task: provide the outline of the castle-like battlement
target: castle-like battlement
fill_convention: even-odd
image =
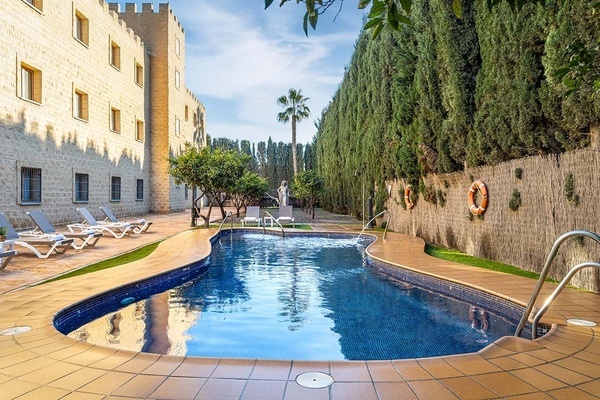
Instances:
[[[160,3],[159,6],[158,12],[155,11],[153,3],[142,3],[142,8],[141,13],[138,10],[137,3],[126,3],[124,12],[121,9],[121,5],[118,3],[108,3],[110,10],[115,12],[118,14],[140,14],[143,16],[151,14],[164,15],[169,14],[183,34],[184,29],[180,23],[170,7],[169,3]],[[104,2],[104,0],[100,0],[98,1]]]

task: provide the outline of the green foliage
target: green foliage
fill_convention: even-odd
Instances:
[[[318,120],[316,140],[313,147],[318,173],[325,179],[327,192],[321,200],[322,206],[335,212],[361,216],[366,197],[374,197],[378,209],[385,200],[381,182],[386,179],[400,179],[416,188],[427,174],[462,171],[465,167],[496,163],[530,155],[557,153],[588,145],[589,126],[600,123],[599,96],[593,100],[579,92],[565,97],[565,87],[551,73],[567,61],[565,49],[576,37],[589,51],[598,39],[599,21],[590,0],[566,3],[531,1],[459,1],[461,19],[456,19],[456,2],[441,0],[410,0],[405,4],[410,11],[411,23],[400,30],[382,28],[376,38],[364,31],[357,40],[353,55],[338,89]],[[393,1],[362,1],[363,6],[376,8],[370,20],[379,19],[386,25]],[[420,190],[426,200],[440,204],[439,196],[432,188],[429,194]],[[406,10],[398,0],[394,12]]]
[[[512,193],[511,199],[509,201],[509,208],[514,211],[515,211],[521,206],[522,202],[520,192],[516,189],[514,189]]]
[[[520,167],[519,167],[515,169],[515,175],[516,179],[517,179],[521,180],[523,175],[523,169]]]
[[[563,192],[566,198],[576,206],[578,206],[580,199],[579,195],[575,191],[575,186],[573,173],[569,172],[566,177],[563,188]]]
[[[298,160],[296,142],[296,135],[297,123],[309,117],[310,113],[310,109],[306,104],[309,98],[302,95],[302,91],[290,88],[287,96],[282,96],[277,99],[277,104],[285,109],[283,111],[277,114],[277,118],[279,122],[286,123],[291,121],[292,135],[292,139],[291,144],[292,148],[293,168],[294,175],[298,173]],[[308,1],[307,3],[315,3]]]
[[[253,172],[245,171],[243,175],[237,180],[232,191],[232,201],[237,211],[237,215],[239,218],[241,207],[246,207],[250,205],[260,205],[260,200],[269,189],[269,185],[266,179]]]
[[[314,210],[319,199],[325,192],[325,187],[324,180],[313,170],[306,171],[303,171],[295,175],[292,188],[296,197],[301,199],[305,203],[305,207],[309,214],[311,214],[314,220],[315,215]]]
[[[513,266],[471,256],[452,249],[437,246],[430,244],[426,244],[425,249],[426,253],[434,257],[459,263],[506,273],[536,279],[540,276],[536,273],[523,270]],[[548,281],[552,281],[549,278]]]
[[[549,27],[544,48],[545,54],[543,58],[547,79],[541,87],[543,109],[552,119],[555,125],[551,126],[557,140],[567,149],[579,147],[587,145],[589,137],[585,134],[589,131],[589,125],[600,124],[600,97],[595,95],[600,88],[600,22],[598,15],[600,11],[600,3],[595,0],[581,0],[569,2],[557,9],[553,23]]]
[[[213,149],[206,147],[199,149],[186,142],[185,149],[180,156],[170,158],[168,172],[174,179],[177,184],[184,183],[191,187],[198,187],[200,192],[198,198],[208,195],[210,203],[207,216],[200,215],[204,220],[207,227],[209,222],[213,201],[219,205],[223,218],[225,214],[223,206],[224,202],[229,199],[235,187],[236,182],[244,173],[248,160],[248,156],[232,150]],[[195,206],[197,198],[193,200]]]
[[[0,236],[6,236],[7,234],[7,227],[3,226],[0,226]]]
[[[152,253],[158,246],[161,242],[157,242],[142,247],[128,253],[120,255],[119,256],[91,264],[85,267],[43,282],[43,284],[76,276],[78,276],[101,270],[110,268],[137,261],[146,257]]]

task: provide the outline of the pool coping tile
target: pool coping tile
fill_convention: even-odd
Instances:
[[[477,353],[421,359],[355,362],[337,361],[273,361],[165,356],[94,346],[66,337],[55,330],[52,322],[56,312],[85,298],[124,284],[168,271],[175,271],[210,254],[210,238],[218,232],[213,228],[184,231],[164,240],[147,259],[90,275],[0,294],[0,328],[30,325],[34,330],[19,336],[0,337],[0,394],[32,398],[46,389],[49,397],[80,398],[146,398],[184,399],[201,398],[223,388],[223,396],[246,399],[264,394],[265,399],[306,400],[370,399],[394,399],[394,393],[407,398],[480,398],[510,396],[526,399],[576,396],[580,400],[600,392],[600,328],[580,328],[566,325],[565,318],[584,316],[591,318],[600,317],[600,295],[565,288],[565,296],[552,307],[542,322],[553,327],[545,336],[534,341],[522,338],[504,337]],[[389,263],[390,267],[413,272],[497,294],[503,299],[521,306],[527,301],[535,280],[495,273],[432,258],[423,253],[424,242],[416,237],[390,232],[384,242],[381,233],[370,233],[379,239],[368,248],[369,257]],[[335,381],[331,387],[320,389],[306,389],[294,382],[300,373],[314,371],[331,374]],[[351,229],[318,225],[328,232],[359,233]],[[543,293],[549,293],[553,287],[550,283]]]

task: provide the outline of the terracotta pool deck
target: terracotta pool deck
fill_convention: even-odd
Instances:
[[[167,236],[154,252],[144,260],[83,276],[0,294],[0,330],[20,326],[32,327],[29,332],[11,336],[0,336],[0,399],[123,399],[140,398],[163,399],[286,399],[318,400],[423,399],[483,399],[506,398],[533,399],[596,399],[600,397],[600,328],[567,326],[566,318],[578,318],[600,322],[600,295],[566,289],[544,318],[542,322],[556,324],[550,333],[535,341],[507,336],[474,354],[408,360],[332,362],[280,361],[165,356],[112,349],[81,342],[64,336],[53,328],[53,318],[57,311],[84,298],[182,265],[207,256],[210,251],[209,239],[217,230],[185,230],[172,236],[161,230],[152,236],[148,236],[129,239],[106,239],[104,246],[82,252],[66,261],[66,255],[46,260],[35,268],[50,268],[55,263],[86,265],[93,258],[103,258]],[[380,239],[368,249],[372,256],[401,266],[472,286],[521,303],[528,301],[535,280],[492,272],[431,258],[423,253],[423,241],[407,235],[388,233],[386,241]],[[301,372],[320,371],[330,374],[336,381],[329,388],[309,389],[296,384],[295,379]],[[0,283],[11,269],[27,270],[27,262],[18,255],[0,275]],[[313,225],[316,230],[353,230],[353,225]],[[555,285],[547,285],[539,299],[544,300]],[[175,218],[166,216],[164,223],[173,227]]]

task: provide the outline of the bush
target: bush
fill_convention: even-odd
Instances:
[[[509,208],[514,211],[515,211],[519,208],[522,203],[520,192],[516,189],[514,189],[512,195],[511,199],[509,201]]]
[[[523,170],[523,169],[519,167],[515,169],[515,177],[520,180],[521,178],[522,180]]]

